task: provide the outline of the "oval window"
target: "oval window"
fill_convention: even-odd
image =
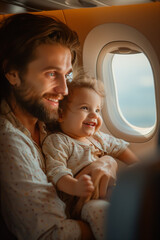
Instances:
[[[127,53],[123,53],[123,51],[120,53],[114,53],[112,60],[112,71],[115,84],[117,92],[117,101],[119,105],[119,108],[123,117],[131,124],[137,127],[141,127],[146,128],[154,126],[156,119],[156,108],[155,99],[154,82],[153,73],[149,62],[146,56],[142,53],[135,53],[131,51]]]
[[[112,125],[116,126],[117,129],[124,130],[129,135],[133,135],[138,136],[145,135],[149,133],[154,129],[156,122],[156,107],[155,94],[154,77],[152,69],[148,59],[144,52],[136,45],[130,42],[112,42],[104,46],[99,55],[97,63],[97,71],[98,79],[101,79],[104,83],[106,91],[106,99],[104,108],[103,113],[103,117],[107,126]],[[112,126],[108,128],[112,131],[113,127]]]

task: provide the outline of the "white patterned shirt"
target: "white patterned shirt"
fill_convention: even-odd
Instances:
[[[44,157],[42,154],[41,148],[34,142],[29,131],[18,121],[5,101],[1,102],[0,129],[0,164],[1,210],[4,219],[10,231],[20,240],[52,239],[55,240],[60,239],[64,240],[73,239],[80,239],[81,234],[79,225],[75,220],[66,219],[65,210],[65,205],[58,197],[54,186],[48,182],[45,170],[45,164]],[[40,132],[40,141],[42,142],[46,134],[43,123],[39,122]]]

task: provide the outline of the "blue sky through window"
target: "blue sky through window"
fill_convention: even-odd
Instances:
[[[154,125],[156,117],[155,95],[154,88],[154,83],[152,70],[149,61],[143,53],[139,53],[135,54],[130,54],[126,55],[118,54],[114,54],[112,62],[112,69],[115,82],[117,87],[117,91],[119,106],[123,115],[127,121],[134,125],[138,127],[150,127]]]

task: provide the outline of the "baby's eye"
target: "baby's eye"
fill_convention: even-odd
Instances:
[[[101,110],[100,109],[96,109],[96,113],[100,113]]]
[[[82,106],[81,109],[86,110],[88,110],[88,107],[86,106]]]

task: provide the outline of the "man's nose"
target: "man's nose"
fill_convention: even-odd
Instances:
[[[57,94],[67,95],[68,93],[68,89],[67,85],[66,78],[65,76],[62,76],[58,78],[57,81],[57,86],[54,88],[56,89],[54,89]]]

